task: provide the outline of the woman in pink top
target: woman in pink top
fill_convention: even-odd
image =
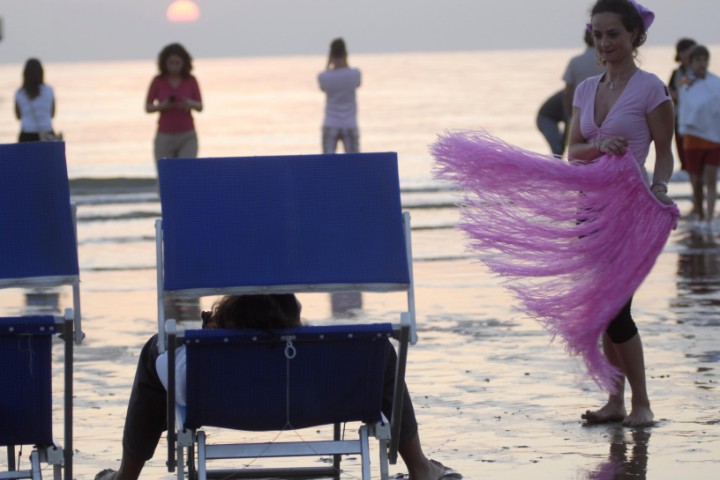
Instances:
[[[195,77],[191,75],[192,67],[192,58],[184,47],[176,42],[165,47],[159,54],[158,61],[159,74],[153,78],[147,95],[146,106],[146,113],[160,112],[157,132],[154,143],[154,155],[156,161],[161,158],[192,158],[197,157],[198,149],[198,142],[191,110],[202,111],[203,107],[199,86]]]
[[[573,119],[570,135],[569,159],[591,161],[604,155],[619,157],[629,150],[642,172],[651,142],[655,144],[656,159],[652,183],[648,182],[649,188],[658,200],[666,205],[672,203],[666,193],[674,162],[671,147],[674,125],[674,114],[672,101],[663,82],[654,75],[639,69],[635,62],[636,50],[645,42],[647,29],[654,18],[654,14],[632,0],[598,0],[591,11],[591,28],[597,55],[607,69],[605,74],[589,78],[578,87],[573,103]],[[631,298],[626,305],[610,324],[603,336],[603,352],[610,362],[625,374],[617,378],[616,390],[601,409],[588,411],[581,416],[589,423],[620,422],[628,426],[651,426],[654,417],[647,393],[643,349],[640,337],[630,312]],[[631,412],[627,414],[624,401],[625,377],[632,391]]]

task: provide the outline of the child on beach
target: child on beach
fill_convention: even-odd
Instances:
[[[710,53],[705,46],[694,46],[689,55],[689,67],[694,77],[679,89],[679,103],[678,128],[683,138],[683,147],[685,155],[686,168],[689,173],[693,189],[693,206],[698,218],[708,230],[711,229],[717,194],[717,171],[720,164],[720,77],[708,72]],[[702,206],[706,200],[706,209]]]
[[[167,356],[158,352],[157,335],[153,335],[142,349],[130,398],[123,435],[123,453],[119,471],[103,470],[95,476],[96,480],[135,480],[139,477],[146,461],[152,458],[162,433],[166,428],[166,388]],[[250,295],[226,296],[215,303],[211,312],[202,312],[203,328],[252,328],[266,330],[301,326],[301,305],[293,294],[279,295]],[[413,406],[408,391],[405,387],[401,427],[399,452],[409,471],[409,478],[413,480],[428,480],[461,479],[462,475],[425,456],[420,443]],[[394,378],[395,351],[391,348],[385,383],[391,387],[383,396],[383,411],[389,419]],[[178,381],[177,399],[182,399],[186,397],[183,379],[185,378],[184,348],[180,347],[176,352],[176,377]]]

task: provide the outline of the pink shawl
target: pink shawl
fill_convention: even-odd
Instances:
[[[481,259],[491,270],[506,279],[506,286],[513,291],[526,313],[541,323],[553,337],[560,336],[569,354],[582,355],[590,375],[604,390],[613,391],[612,378],[619,373],[602,354],[598,341],[610,322],[630,298],[652,268],[679,216],[677,206],[661,204],[649,190],[637,164],[630,153],[622,157],[603,156],[590,163],[569,163],[557,158],[526,151],[506,143],[485,132],[462,131],[443,134],[430,149],[436,161],[436,177],[456,183],[465,193],[460,226],[468,235],[475,250],[489,254]]]

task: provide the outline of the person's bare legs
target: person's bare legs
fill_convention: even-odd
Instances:
[[[707,212],[706,220],[708,223],[712,222],[714,215],[714,211],[717,195],[717,173],[718,167],[714,165],[705,165],[704,172],[704,179],[706,192]]]
[[[424,454],[420,443],[419,434],[416,434],[413,438],[407,441],[402,445],[399,446],[398,451],[408,469],[409,476],[410,480],[438,480],[444,473],[443,468],[439,465],[430,461]]]
[[[619,422],[624,420],[627,414],[624,402],[625,375],[618,375],[615,380],[616,386],[616,393],[609,395],[607,403],[599,409],[594,411],[588,410],[580,416],[590,424],[597,423]],[[623,372],[625,371],[622,358],[618,353],[615,346],[610,339],[607,333],[604,333],[602,338],[603,352],[611,364]]]
[[[630,414],[623,420],[623,425],[633,427],[647,426],[653,423],[654,414],[651,409],[647,391],[643,348],[639,332],[631,339],[621,344],[615,344],[615,349],[624,366],[624,372],[632,391],[631,410]]]
[[[692,190],[693,209],[697,214],[699,218],[697,219],[701,221],[705,219],[703,205],[704,201],[703,186],[703,175],[698,173],[689,173]]]

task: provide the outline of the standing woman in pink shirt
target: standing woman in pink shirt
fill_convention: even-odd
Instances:
[[[575,91],[569,145],[569,158],[576,161],[592,161],[604,155],[620,158],[629,151],[645,178],[647,187],[659,202],[666,204],[672,203],[667,193],[674,162],[671,147],[675,120],[672,100],[664,83],[656,76],[639,68],[635,60],[638,48],[644,43],[648,29],[654,18],[654,13],[632,0],[597,0],[591,11],[591,29],[598,58],[606,68],[606,73],[588,79],[581,83]],[[589,423],[621,422],[627,426],[635,427],[652,425],[654,417],[647,392],[643,346],[631,312],[632,297],[610,324],[603,336],[603,351],[608,360],[621,372],[615,380],[615,391],[611,392],[606,404],[597,410],[589,410],[581,416]],[[651,181],[647,175],[644,164],[652,143],[656,161]],[[624,400],[626,378],[632,392],[631,408],[628,414]]]
[[[163,158],[193,158],[198,156],[198,141],[191,110],[202,111],[203,107],[199,86],[195,77],[191,75],[192,67],[192,58],[184,47],[176,42],[165,47],[159,54],[158,61],[159,74],[153,78],[147,96],[145,111],[149,113],[160,112],[158,128],[154,143],[154,155],[156,160]]]

